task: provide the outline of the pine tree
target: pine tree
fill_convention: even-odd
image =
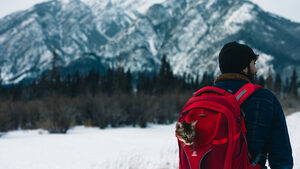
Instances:
[[[211,86],[213,83],[214,79],[212,74],[208,74],[206,71],[203,75],[201,85],[203,87],[207,86]]]
[[[52,52],[53,56],[51,63],[52,68],[51,69],[51,75],[50,80],[52,89],[54,88],[56,83],[57,77],[57,62],[58,58],[57,57],[56,48],[54,48]]]
[[[284,94],[288,94],[289,92],[290,83],[289,82],[289,78],[286,78],[284,87],[283,92]]]
[[[106,73],[104,79],[103,91],[109,94],[109,95],[113,94],[113,93],[115,89],[115,87],[116,83],[115,85],[116,74],[114,70],[109,68],[109,69],[106,70]]]
[[[159,72],[157,84],[157,88],[158,92],[164,92],[164,91],[172,89],[174,87],[173,84],[174,78],[170,65],[167,61],[166,55],[163,55],[161,62],[161,67]]]
[[[125,84],[125,91],[127,92],[131,92],[132,90],[132,76],[130,71],[129,69],[126,73]]]
[[[96,92],[97,93],[99,85],[98,86],[99,80],[99,73],[93,68],[92,68],[87,77],[86,80],[87,86],[88,84],[89,92],[93,95],[91,96],[95,96]]]
[[[196,90],[200,88],[200,78],[199,73],[197,73],[195,83],[194,89],[196,89]]]
[[[144,72],[140,72],[142,73],[139,73],[138,77],[138,81],[137,88],[138,92],[142,92],[146,93],[151,94],[153,90],[153,80],[151,80],[151,78]]]
[[[2,86],[2,82],[1,71],[1,67],[0,70],[0,95],[2,95],[4,91],[3,87]]]
[[[158,75],[155,73],[153,73],[152,76],[152,78],[149,78],[149,84],[148,82],[149,87],[148,90],[149,88],[149,93],[155,93],[156,88],[155,84],[156,86],[158,79]]]
[[[71,97],[74,97],[78,95],[80,91],[80,77],[81,79],[79,72],[77,71],[72,75],[71,82],[70,91]]]
[[[50,88],[49,79],[47,79],[47,75],[45,74],[46,73],[42,74],[41,78],[37,80],[36,84],[37,86],[36,85],[37,91],[35,92],[35,96],[38,98],[46,95],[46,97],[49,93]]]
[[[260,76],[258,79],[258,80],[257,84],[263,87],[265,86],[265,80],[263,76]]]
[[[280,75],[277,73],[276,75],[274,87],[274,91],[278,94],[282,93],[281,92],[281,89],[282,87]]]
[[[129,92],[130,88],[129,90],[131,83],[131,79],[128,78],[131,78],[130,72],[128,70],[125,74],[124,68],[122,67],[118,67],[116,74],[117,85],[117,89],[122,91],[125,92]]]
[[[288,92],[291,96],[298,97],[297,86],[297,73],[295,68],[291,77],[291,81],[289,87],[289,92]]]
[[[71,97],[71,93],[72,79],[70,78],[72,78],[70,74],[68,73],[63,83],[64,89],[65,90],[63,90],[66,95],[70,97]]]
[[[270,89],[268,90],[273,90],[273,81],[272,72],[271,68],[269,68],[268,75],[266,81],[265,85],[266,83],[266,88]]]

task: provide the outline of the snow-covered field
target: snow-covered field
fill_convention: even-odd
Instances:
[[[73,128],[66,134],[49,134],[45,131],[41,130],[22,130],[9,132],[0,138],[0,169],[173,169],[178,168],[178,158],[177,143],[174,132],[174,124],[170,125],[150,125],[147,129],[125,127],[114,129],[112,128],[103,130],[96,128],[86,128],[81,126]],[[300,111],[287,117],[288,129],[289,129],[293,150],[295,169],[300,169],[300,126],[297,124],[300,120]]]

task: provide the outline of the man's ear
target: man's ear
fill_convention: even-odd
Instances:
[[[247,67],[243,69],[242,72],[246,74],[248,74],[248,67]]]

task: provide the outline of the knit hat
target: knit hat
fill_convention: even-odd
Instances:
[[[236,42],[231,42],[224,45],[219,54],[219,66],[222,73],[239,73],[245,68],[249,65],[252,60],[257,60],[258,55],[256,55],[250,47],[246,45],[240,44]]]

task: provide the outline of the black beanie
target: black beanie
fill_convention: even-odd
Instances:
[[[237,43],[238,42],[231,42],[224,45],[219,54],[219,63],[220,71],[223,73],[238,73],[242,72],[242,70],[248,66],[252,60],[257,60],[257,56],[249,46]]]

